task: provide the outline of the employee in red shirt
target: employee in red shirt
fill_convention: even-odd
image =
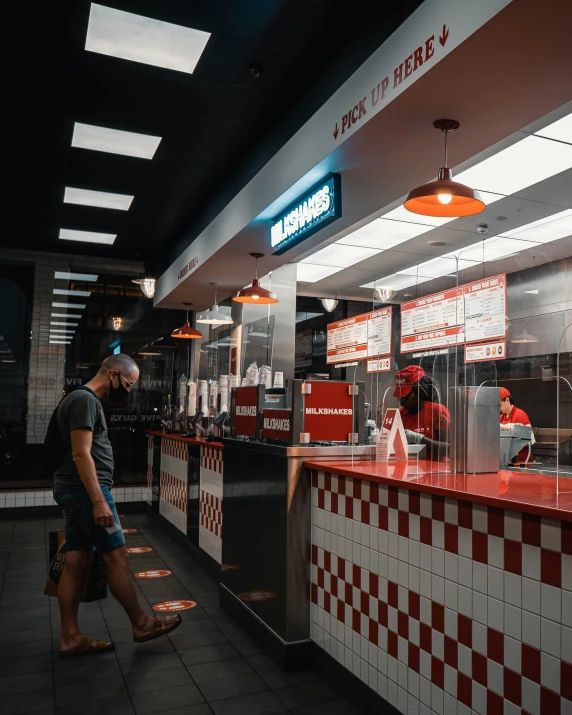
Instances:
[[[423,369],[416,365],[411,365],[396,373],[394,378],[395,388],[392,395],[400,399],[400,413],[409,443],[426,444],[427,451],[432,458],[437,458],[445,456],[448,450],[447,434],[450,427],[450,414],[448,409],[440,403],[436,384],[432,378],[426,375]]]
[[[526,426],[531,426],[531,422],[529,417],[525,411],[516,406],[508,389],[500,387],[500,425],[513,424],[518,424]],[[529,448],[525,446],[517,455],[513,461],[526,462],[529,456]]]

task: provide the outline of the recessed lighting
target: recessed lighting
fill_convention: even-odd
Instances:
[[[66,329],[60,328],[50,328],[49,331],[51,333],[67,333],[74,334],[75,330]]]
[[[571,113],[553,123],[541,130],[535,132],[536,135],[549,138],[555,140],[572,144],[572,113]]]
[[[124,155],[139,158],[152,159],[161,140],[161,137],[90,125],[76,122],[72,139],[72,146],[91,150]]]
[[[92,3],[86,41],[85,50],[97,53],[187,73],[193,72],[210,37],[210,33],[126,12]]]
[[[54,277],[55,279],[70,280],[75,280],[83,282],[95,282],[99,279],[97,274],[78,273],[74,272],[69,272],[55,271]]]
[[[537,289],[532,289],[534,290],[528,290],[523,292],[526,294],[532,294],[537,295],[539,294],[539,290]]]
[[[336,244],[367,247],[382,250],[390,249],[421,234],[431,231],[436,227],[415,222],[409,222],[380,218],[339,240]]]
[[[74,204],[127,211],[130,207],[134,196],[98,191],[89,190],[71,187],[66,187],[64,195],[64,203]]]
[[[111,234],[79,230],[65,229],[60,229],[59,238],[65,240],[82,241],[80,242],[97,243],[111,245],[113,244],[116,238],[117,234]]]
[[[342,270],[338,267],[316,265],[303,263],[297,263],[297,282],[316,282]]]
[[[318,251],[302,261],[301,263],[320,265],[335,266],[341,268],[346,268],[380,253],[382,249],[376,249],[360,246],[352,246],[338,243],[334,243]]]
[[[52,307],[59,308],[85,309],[86,305],[87,304],[72,303],[56,302],[52,302]]]
[[[517,236],[519,239],[542,243],[550,242],[568,236],[572,234],[572,209],[566,209],[566,210],[504,233],[502,235],[508,237]]]
[[[73,327],[75,327],[79,324],[75,322],[70,323],[62,321],[50,321],[50,325],[55,325]]]
[[[91,291],[87,291],[68,289],[63,289],[53,288],[53,295],[61,295],[81,297],[88,297],[91,295]]]
[[[435,241],[429,241],[427,242],[428,244],[429,245],[437,247],[441,247],[447,245],[446,242],[433,240]]]
[[[70,340],[65,340],[49,339],[49,343],[52,344],[63,344],[67,345],[71,344],[72,341]]]
[[[82,317],[81,314],[77,314],[57,313],[51,313],[51,317],[57,317],[69,319],[79,319]]]

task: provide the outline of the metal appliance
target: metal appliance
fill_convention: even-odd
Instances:
[[[498,447],[500,391],[499,387],[469,386],[451,387],[451,398],[449,403],[453,408],[451,417],[452,421],[450,456],[452,470],[457,473],[472,474],[497,472],[499,468],[499,451]]]

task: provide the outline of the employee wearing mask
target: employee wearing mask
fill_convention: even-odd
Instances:
[[[411,365],[396,373],[394,379],[395,388],[392,395],[400,399],[400,414],[409,444],[424,444],[430,458],[436,459],[446,456],[448,449],[447,434],[450,427],[450,414],[448,409],[440,403],[436,384],[432,378],[426,375],[422,367]]]
[[[518,425],[531,426],[531,422],[529,417],[525,411],[515,405],[514,401],[508,389],[500,387],[500,424],[505,426],[505,429],[510,429],[509,425]],[[528,461],[529,453],[529,448],[525,446],[517,455],[513,461],[524,462]]]

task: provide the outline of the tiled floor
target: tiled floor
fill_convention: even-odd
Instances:
[[[130,556],[132,570],[169,569],[174,573],[163,579],[137,580],[141,600],[148,605],[164,600],[189,599],[197,601],[198,607],[183,613],[183,623],[173,635],[144,644],[133,643],[128,620],[118,603],[110,596],[104,601],[80,606],[81,625],[85,632],[97,638],[115,640],[116,652],[89,657],[58,659],[55,653],[59,623],[57,601],[42,595],[46,576],[47,532],[62,527],[57,519],[0,521],[0,698],[2,715],[16,715],[32,713],[66,715],[240,715],[269,715],[294,711],[299,715],[357,715],[355,710],[313,672],[284,673],[219,609],[217,584],[174,541],[144,515],[135,515],[122,520],[124,528],[135,528],[139,531],[126,537],[130,546],[152,546],[153,553]]]

